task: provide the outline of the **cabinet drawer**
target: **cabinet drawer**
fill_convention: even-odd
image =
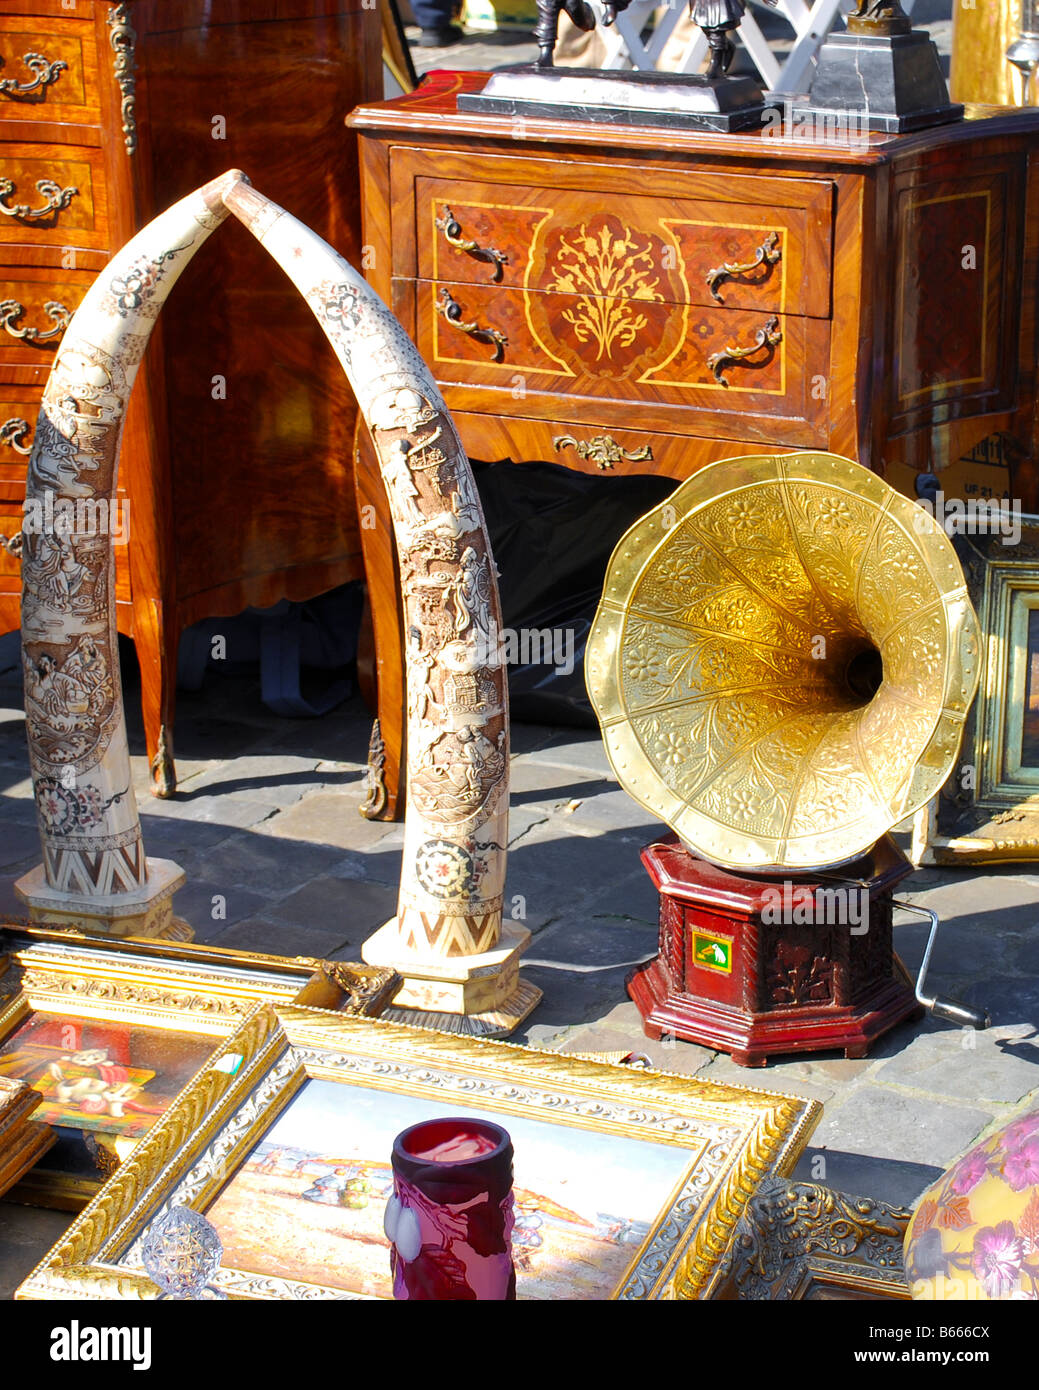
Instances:
[[[93,124],[99,123],[98,71],[93,26],[80,20],[56,16],[0,16],[0,117],[8,127],[32,121]],[[25,59],[33,58],[33,67]]]
[[[19,556],[12,554],[0,543],[0,593],[19,594],[21,587],[21,561]],[[14,537],[21,531],[23,520],[23,509],[20,503],[16,505],[6,502],[0,502],[0,535],[10,539]]]
[[[33,440],[43,386],[42,381],[38,388],[21,385],[0,385],[0,479],[0,498],[9,496],[2,480],[17,479],[21,482],[21,495],[24,495],[24,478]]]
[[[744,421],[759,416],[769,437],[785,438],[776,428],[786,428],[790,442],[823,442],[825,400],[817,399],[812,387],[826,380],[830,331],[826,321],[741,310],[678,305],[657,301],[603,298],[421,281],[414,286],[416,342],[440,383],[472,387],[498,387],[514,400],[544,397],[551,419],[582,399],[620,424],[633,406],[653,407],[663,427],[708,434],[707,421],[724,424],[729,437],[747,438]],[[705,413],[705,428],[674,417],[691,408]],[[449,302],[460,323],[436,312]],[[399,312],[409,295],[403,287],[394,297]]]
[[[107,230],[106,201],[101,151],[80,147],[62,148],[60,156],[26,144],[0,145],[0,180],[5,191],[0,195],[0,242],[58,246],[106,247]],[[54,192],[37,187],[41,183],[57,186]]]
[[[414,206],[414,226],[393,237],[393,268],[396,275],[553,292],[572,284],[591,294],[639,298],[651,293],[671,302],[826,317],[830,314],[833,184],[823,181],[719,174],[689,169],[666,170],[473,156],[456,157],[441,151],[430,166],[428,151],[393,151],[391,172],[396,192]],[[447,176],[458,164],[460,177]]]
[[[650,429],[606,427],[540,421],[514,416],[493,416],[463,413],[452,415],[469,458],[486,462],[510,460],[519,465],[531,461],[555,463],[574,471],[607,476],[642,474],[685,480],[711,462],[761,453],[761,442],[729,441],[666,434]]]
[[[67,323],[79,305],[91,282],[92,276],[68,272],[58,277],[53,269],[30,267],[0,267],[0,284],[3,300],[0,304],[0,365],[10,363],[41,365],[49,369]]]

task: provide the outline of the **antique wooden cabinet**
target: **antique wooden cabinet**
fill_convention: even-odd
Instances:
[[[1034,509],[1037,477],[1036,296],[1039,273],[1039,114],[974,109],[968,121],[900,137],[802,129],[788,120],[736,135],[513,118],[458,111],[456,97],[482,87],[485,75],[439,72],[408,97],[355,111],[348,123],[361,135],[364,223],[370,280],[402,319],[441,385],[471,459],[554,462],[588,472],[651,472],[681,480],[712,460],[768,450],[822,449],[857,459],[912,496],[917,473],[936,470],[948,495],[1011,493]],[[374,620],[382,789],[373,799],[372,814],[395,815],[402,721],[400,635],[390,526],[371,448],[362,433],[356,455],[358,499],[381,523],[361,531]]]
[[[0,240],[5,267],[0,297],[0,530],[7,539],[0,557],[0,632],[18,626],[20,582],[16,540],[37,405],[63,325],[110,254],[156,212],[229,167],[240,167],[263,189],[356,262],[360,254],[355,140],[343,136],[343,117],[358,101],[382,94],[379,13],[362,0],[133,0],[0,0]],[[319,594],[362,574],[350,464],[355,408],[346,380],[307,307],[252,237],[232,219],[184,275],[157,328],[133,396],[122,452],[121,488],[130,501],[129,545],[116,548],[119,630],[134,638],[141,666],[144,721],[155,792],[168,796],[175,788],[172,734],[178,638],[183,628],[200,619]]]

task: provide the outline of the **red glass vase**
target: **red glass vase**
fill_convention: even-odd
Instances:
[[[394,1191],[386,1206],[385,1230],[391,1244],[394,1298],[420,1300],[515,1300],[515,1276],[511,1246],[514,1212],[512,1185],[513,1146],[508,1132],[494,1123],[478,1119],[453,1117],[422,1122],[398,1134],[392,1149]]]

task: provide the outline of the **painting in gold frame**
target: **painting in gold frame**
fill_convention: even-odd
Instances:
[[[789,1173],[822,1112],[818,1102],[659,1072],[634,1070],[488,1041],[462,1038],[376,1020],[359,1020],[294,1006],[260,1006],[226,1044],[224,1056],[205,1067],[29,1278],[16,1295],[24,1299],[157,1298],[159,1290],[144,1272],[142,1244],[152,1224],[174,1206],[189,1206],[215,1224],[226,1254],[211,1286],[233,1299],[365,1299],[389,1296],[389,1245],[380,1231],[386,1185],[370,1172],[365,1189],[354,1188],[355,1203],[310,1204],[331,1222],[338,1257],[315,1276],[301,1277],[300,1217],[310,1217],[299,1181],[287,1181],[290,1166],[280,1159],[259,1188],[251,1180],[274,1148],[305,1147],[317,1131],[308,1110],[333,1114],[324,1089],[329,1083],[340,1122],[322,1131],[324,1152],[311,1156],[333,1173],[354,1157],[339,1151],[356,1116],[370,1151],[365,1167],[386,1163],[402,1112],[477,1114],[503,1124],[514,1135],[515,1183],[521,1216],[539,1202],[543,1237],[553,1224],[553,1241],[520,1242],[516,1252],[518,1297],[708,1298],[732,1232],[750,1196],[765,1178]],[[281,1199],[265,1229],[265,1254],[250,1246],[252,1267],[237,1265],[227,1256],[250,1245],[242,1239],[241,1213],[271,1190]],[[577,1265],[590,1242],[618,1237],[623,1250],[609,1277],[610,1287],[587,1293],[588,1270]],[[603,1205],[601,1228],[580,1233],[576,1246],[561,1228]],[[356,1246],[375,1247],[382,1276],[350,1262]],[[351,1238],[359,1211],[366,1222],[365,1240]],[[566,1164],[567,1170],[547,1173],[546,1153]],[[564,1180],[571,1184],[566,1202],[554,1201]],[[639,1191],[643,1169],[653,1173],[649,1188]],[[316,1184],[313,1171],[302,1173],[304,1183]]]
[[[217,1040],[233,1032],[257,1002],[284,1002],[299,998],[313,1006],[364,1014],[379,1013],[392,996],[395,980],[390,972],[361,965],[251,955],[209,947],[128,940],[106,941],[35,931],[19,936],[7,933],[13,963],[0,984],[0,1078],[28,1083],[40,1099],[36,1117],[52,1128],[57,1142],[45,1163],[38,1163],[11,1194],[18,1200],[76,1210],[84,1205],[211,1056]]]
[[[982,667],[978,694],[967,720],[957,766],[942,790],[914,819],[912,856],[916,864],[978,864],[1039,859],[1039,516],[1022,516],[1020,538],[1007,545],[999,534],[963,536],[956,543],[982,630]]]

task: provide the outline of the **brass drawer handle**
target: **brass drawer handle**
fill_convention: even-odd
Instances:
[[[79,191],[77,187],[68,187],[61,189],[57,183],[49,179],[38,180],[35,186],[37,190],[47,201],[42,208],[33,209],[26,205],[5,206],[5,200],[14,193],[15,187],[13,181],[7,178],[0,178],[0,213],[24,221],[40,220],[57,214],[67,208]]]
[[[32,444],[24,445],[22,442],[29,433],[30,425],[25,419],[18,417],[11,417],[0,426],[0,445],[5,445],[24,455],[29,455],[32,451]]]
[[[434,306],[437,313],[458,330],[477,339],[491,343],[494,348],[493,360],[500,363],[503,359],[504,348],[508,340],[504,334],[494,328],[482,327],[475,321],[463,321],[461,307],[446,288],[441,288],[438,299]]]
[[[0,93],[13,100],[17,100],[38,92],[45,97],[45,88],[56,81],[62,72],[67,70],[69,64],[62,60],[49,61],[43,54],[30,51],[23,55],[23,62],[26,68],[36,75],[31,83],[19,83],[16,78],[8,78],[0,79]],[[4,61],[0,56],[0,64]]]
[[[567,447],[573,447],[582,459],[591,458],[600,470],[612,468],[614,464],[625,460],[635,462],[650,461],[654,458],[651,445],[644,445],[632,451],[625,450],[608,435],[597,436],[586,442],[576,440],[573,436],[565,435],[552,438],[553,445],[558,452]]]
[[[779,322],[777,316],[771,316],[763,327],[756,331],[754,345],[750,347],[727,346],[722,350],[708,357],[707,364],[712,371],[716,381],[726,387],[730,384],[723,378],[722,371],[726,363],[745,361],[760,350],[765,349],[769,355],[760,363],[750,364],[756,366],[765,366],[771,359],[772,351],[782,340],[782,333],[779,328]]]
[[[718,286],[723,280],[749,272],[762,265],[771,266],[780,261],[782,256],[778,232],[772,231],[766,237],[763,242],[757,249],[753,260],[744,264],[734,263],[725,263],[722,267],[710,270],[705,277],[706,283],[713,298],[719,303],[724,303],[718,291]]]
[[[463,237],[461,225],[455,217],[450,207],[444,205],[444,216],[435,219],[435,227],[442,231],[447,242],[452,248],[469,254],[478,259],[494,263],[493,281],[499,283],[502,278],[504,265],[508,263],[508,255],[490,247],[483,248],[474,240]]]
[[[71,311],[58,301],[47,301],[44,305],[44,311],[54,324],[52,328],[46,330],[30,327],[16,327],[15,323],[26,311],[24,306],[16,300],[5,300],[0,303],[0,326],[11,336],[32,344],[41,343],[61,336],[71,319]]]

